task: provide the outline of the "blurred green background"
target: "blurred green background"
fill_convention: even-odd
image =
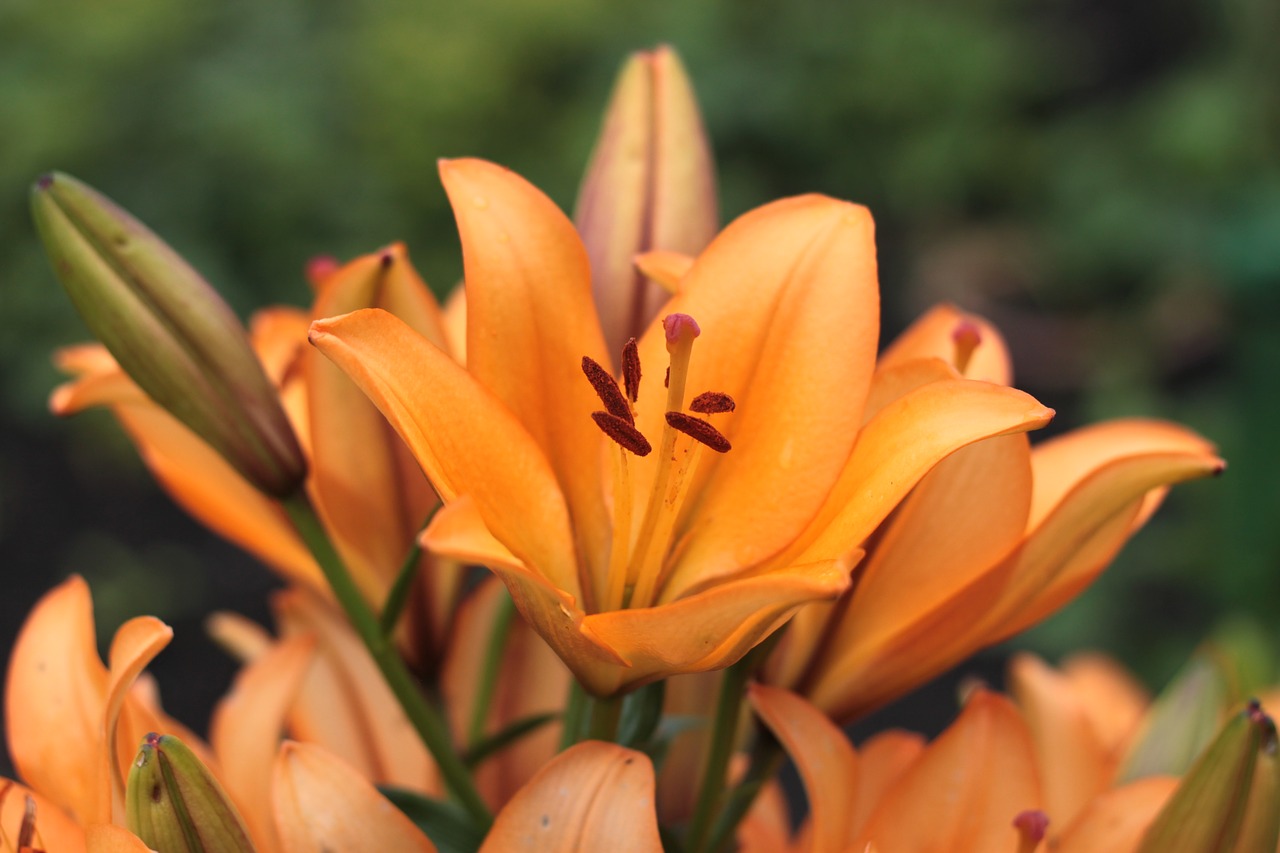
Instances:
[[[8,644],[36,596],[73,570],[91,579],[103,636],[130,614],[153,612],[178,627],[178,639],[155,668],[174,708],[198,726],[231,672],[201,636],[200,619],[214,606],[261,614],[269,574],[189,521],[160,495],[109,418],[99,413],[60,423],[46,413],[51,349],[86,336],[42,257],[27,214],[27,186],[40,172],[57,167],[96,185],[154,227],[211,279],[243,316],[267,303],[307,301],[303,263],[321,252],[345,258],[403,238],[426,278],[443,291],[461,274],[455,232],[433,165],[439,156],[478,155],[506,164],[570,207],[616,70],[629,51],[668,41],[681,51],[699,93],[719,164],[724,220],[775,197],[814,190],[866,203],[877,216],[886,336],[943,298],[992,317],[1008,334],[1022,386],[1059,411],[1053,431],[1116,415],[1154,415],[1185,422],[1218,442],[1231,467],[1223,479],[1181,487],[1096,587],[1060,615],[1015,643],[1053,656],[1084,645],[1111,650],[1157,685],[1227,615],[1274,625],[1280,612],[1280,454],[1272,437],[1280,410],[1280,11],[1274,0],[1176,0],[1156,6],[1134,0],[837,3],[807,0],[685,2],[556,0],[216,3],[9,0],[0,6],[0,317],[0,418],[0,550],[7,592],[0,600],[0,644]]]

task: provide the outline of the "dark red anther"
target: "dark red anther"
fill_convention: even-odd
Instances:
[[[651,452],[652,448],[648,440],[629,422],[608,412],[599,411],[592,413],[592,418],[600,429],[610,438],[625,449],[638,456],[642,457],[647,455]]]
[[[665,373],[664,378],[664,388],[669,388],[670,374],[670,367],[668,366]]]
[[[641,367],[636,339],[632,336],[624,346],[622,353],[622,372],[626,396],[633,403],[638,400],[638,393],[641,376]]]
[[[635,423],[630,407],[613,377],[600,365],[588,356],[582,356],[582,370],[609,413],[630,425]]]
[[[703,392],[695,397],[689,406],[691,411],[703,414],[714,414],[734,411],[736,404],[731,396],[722,392]]]
[[[728,439],[711,424],[706,421],[678,411],[668,411],[665,415],[668,424],[673,428],[688,435],[703,444],[720,453],[724,453],[731,449],[731,445]]]
[[[25,798],[25,809],[17,840],[17,850],[29,850],[33,848],[36,826],[36,804],[34,799],[29,793]]]

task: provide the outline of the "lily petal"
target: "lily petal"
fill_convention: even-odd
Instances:
[[[106,791],[112,798],[110,815],[123,816],[125,785],[129,766],[146,731],[139,731],[137,727],[119,726],[122,710],[129,690],[143,670],[172,639],[173,630],[157,618],[141,615],[120,626],[113,639],[109,653],[109,670],[103,718],[103,744],[116,744],[116,754],[109,749],[103,750],[104,776],[111,781]]]
[[[147,845],[126,829],[110,824],[100,824],[89,827],[84,833],[85,839],[81,849],[87,849],[87,853],[154,853]],[[47,850],[60,852],[63,848],[47,844]]]
[[[310,347],[303,361],[309,403],[313,493],[325,521],[364,595],[379,606],[418,530],[436,501],[420,472],[377,409],[341,369]],[[369,307],[381,307],[393,313],[437,346],[445,346],[438,307],[428,288],[412,267],[403,245],[396,244],[345,265],[326,279],[313,308],[316,317],[334,316]]]
[[[631,664],[625,671],[616,667],[592,668],[584,684],[592,691],[605,696],[624,686],[638,686],[670,672],[700,672],[729,666],[785,622],[798,607],[811,601],[833,598],[848,587],[851,566],[861,555],[859,551],[850,557],[786,567],[761,575],[726,582],[680,600],[652,608],[639,608],[587,615],[582,629]],[[652,641],[654,636],[665,638],[661,645]]]
[[[696,258],[692,256],[673,251],[651,250],[634,256],[633,262],[639,272],[661,287],[669,294],[676,294],[679,290],[680,282],[692,267]]]
[[[859,748],[859,769],[857,783],[849,808],[849,829],[851,837],[857,837],[861,833],[883,794],[891,789],[908,769],[917,761],[926,747],[924,738],[918,734],[897,730],[889,730],[877,734]]]
[[[864,427],[846,466],[819,514],[799,544],[807,543],[804,553],[812,558],[842,552],[862,542],[935,464],[953,452],[978,440],[1035,429],[1047,423],[1054,413],[1024,393],[1003,386],[969,380],[945,380],[928,383],[889,404]]]
[[[110,796],[109,782],[97,760],[102,742],[101,729],[108,674],[98,657],[89,589],[84,580],[75,575],[45,595],[32,610],[17,639],[10,660],[5,692],[9,753],[18,772],[30,784],[81,823],[111,821],[109,798],[103,805],[102,795]]]
[[[599,403],[579,367],[585,355],[604,365],[610,363],[591,294],[591,274],[587,254],[571,222],[543,193],[507,169],[477,159],[440,162],[440,173],[460,230],[467,292],[467,370],[508,408],[544,451],[568,502],[585,561],[604,560],[608,539],[607,513],[602,501],[603,437],[589,416]]]
[[[553,471],[537,443],[505,407],[448,356],[391,315],[373,308],[312,324],[311,341],[352,377],[395,427],[446,502],[464,493],[474,499],[487,529],[526,564],[536,565],[552,584],[577,598],[581,597],[568,511]],[[413,364],[414,370],[402,370],[403,364]]]
[[[407,817],[353,769],[318,746],[285,741],[275,761],[270,787],[275,826],[283,853],[318,853],[329,850],[351,853],[383,853],[387,851],[417,851],[433,853],[437,848]]]
[[[1018,712],[1006,698],[981,690],[971,697],[958,720],[937,739],[886,794],[870,819],[855,851],[870,844],[883,853],[948,853],[961,850],[1017,850],[1018,835],[1011,822],[1021,811],[1040,808],[1040,786],[1035,766],[1031,740]]]
[[[1145,506],[1147,493],[1171,484],[1220,472],[1224,466],[1208,443],[1186,430],[1160,422],[1118,421],[1092,427],[1048,443],[1033,455],[1033,474],[1036,484],[1026,545],[1010,559],[1016,561],[1009,587],[984,620],[993,632],[992,643],[1018,632],[1051,614],[1090,584],[1133,532]],[[1073,468],[1075,477],[1062,473]],[[1065,490],[1061,484],[1071,481],[1072,485]]]
[[[608,850],[612,853],[662,853],[654,804],[654,775],[651,763],[646,755],[614,744],[590,741],[573,746],[548,763],[508,804],[498,816],[479,853],[571,853],[588,850]]]
[[[1110,853],[1130,853],[1137,848],[1147,829],[1177,787],[1177,778],[1159,776],[1145,778],[1105,793],[1095,798],[1060,836],[1053,848],[1054,853],[1094,853],[1104,849]]]
[[[365,647],[347,621],[326,601],[300,588],[276,594],[272,602],[282,637],[314,636],[315,653],[289,713],[289,727],[292,738],[321,745],[361,771],[368,781],[421,791],[436,790],[434,764]]]
[[[220,779],[243,817],[257,848],[271,853],[280,848],[270,812],[271,765],[287,713],[312,658],[314,638],[300,636],[285,640],[249,665],[237,676],[230,691],[215,709],[211,723],[211,741],[224,772]]]
[[[778,688],[753,683],[748,690],[749,700],[761,718],[780,741],[797,766],[808,797],[810,809],[811,842],[808,853],[842,853],[851,840],[853,812],[849,807],[850,794],[858,788],[858,756],[841,731],[813,706],[797,695]]]
[[[939,304],[920,317],[888,346],[879,357],[878,369],[890,369],[908,361],[921,358],[939,358],[958,369],[958,348],[964,344],[957,340],[957,331],[974,335],[977,344],[965,358],[964,369],[958,370],[964,377],[1004,385],[1012,385],[1012,363],[1004,338],[994,326],[982,317],[961,311],[949,304]]]
[[[21,853],[33,850],[54,853],[80,853],[85,850],[85,835],[83,829],[47,798],[13,781],[0,777],[0,838],[16,840],[27,817],[27,799],[31,800],[34,806],[34,824],[35,832],[33,848],[21,848]]]
[[[1010,663],[1009,672],[1012,692],[1022,711],[1033,739],[1040,767],[1049,769],[1043,776],[1045,810],[1058,825],[1065,826],[1075,819],[1088,802],[1107,788],[1115,774],[1119,757],[1109,755],[1090,720],[1086,709],[1065,678],[1032,655],[1019,653]]]
[[[717,391],[730,395],[738,403],[725,428],[734,447],[725,458],[703,460],[676,533],[688,532],[662,597],[668,601],[695,586],[761,563],[791,543],[821,506],[852,450],[874,363],[879,311],[873,224],[867,209],[821,196],[806,196],[775,202],[744,215],[726,228],[696,261],[667,310],[692,316],[703,330],[694,347],[688,379],[690,392]],[[668,361],[663,326],[655,322],[640,343],[641,362],[651,367],[641,380],[638,426],[645,435],[658,436],[665,421],[662,365]],[[637,468],[652,475],[658,465],[670,463],[652,456]],[[653,478],[637,476],[638,493],[647,499]],[[838,357],[830,351],[833,341],[842,342]]]

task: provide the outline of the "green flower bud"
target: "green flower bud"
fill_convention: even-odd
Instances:
[[[305,462],[276,392],[250,346],[244,327],[215,291],[177,253],[136,219],[93,189],[69,176],[56,173],[42,177],[32,188],[33,216],[55,271],[92,333],[105,345],[122,368],[149,396],[209,443],[249,481],[266,493],[280,498],[294,493],[305,476]]]
[[[1186,775],[1148,830],[1137,853],[1275,853],[1277,840],[1274,816],[1277,806],[1274,774],[1277,743],[1275,726],[1256,701],[1251,701],[1245,709],[1232,717]]]
[[[1228,695],[1228,679],[1220,658],[1209,649],[1201,648],[1159,696],[1145,717],[1140,734],[1134,741],[1122,765],[1118,780],[1122,783],[1154,775],[1183,775],[1217,732],[1224,714],[1231,704]]]
[[[126,827],[157,853],[252,853],[253,849],[242,821],[219,784],[193,752],[173,736],[152,734],[146,736],[130,773],[126,789]]]

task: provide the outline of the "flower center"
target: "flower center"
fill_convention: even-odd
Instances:
[[[709,420],[695,416],[732,412],[736,406],[731,396],[721,392],[704,392],[695,397],[685,412],[685,390],[694,339],[701,333],[697,323],[687,314],[670,314],[663,321],[670,361],[665,383],[667,389],[666,412],[655,476],[635,542],[631,541],[633,505],[627,454],[643,457],[653,451],[649,440],[636,428],[633,407],[638,398],[641,367],[634,337],[623,348],[623,389],[600,364],[584,356],[581,368],[606,409],[592,414],[593,420],[614,443],[614,512],[611,550],[607,572],[595,594],[601,611],[651,606],[664,578],[664,558],[669,551],[673,530],[704,446],[722,454],[732,449],[729,440]]]

